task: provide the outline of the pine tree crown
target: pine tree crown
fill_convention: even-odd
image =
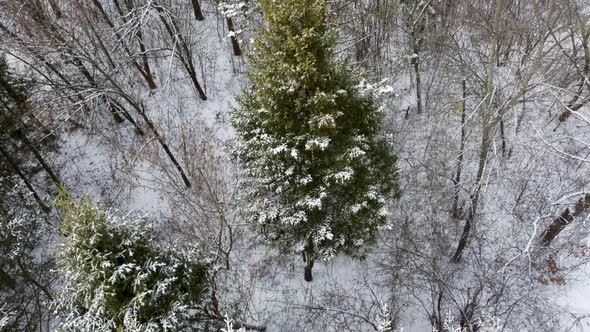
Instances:
[[[284,249],[313,250],[318,257],[328,258],[339,252],[362,256],[364,245],[373,242],[377,229],[385,224],[387,212],[385,206],[389,198],[398,196],[397,170],[394,157],[381,134],[382,111],[373,95],[360,87],[360,80],[351,74],[345,61],[335,61],[333,55],[336,43],[336,33],[326,25],[326,8],[324,0],[262,0],[261,7],[268,21],[268,27],[256,41],[249,74],[251,85],[238,100],[239,108],[234,110],[232,122],[242,140],[236,154],[244,166],[247,177],[246,196],[253,203],[248,212],[252,221],[258,224],[265,235],[279,242]]]
[[[103,205],[94,206],[87,195],[78,202],[73,202],[67,193],[62,191],[56,204],[63,212],[61,230],[67,237],[57,261],[59,272],[64,276],[66,283],[56,307],[59,313],[63,314],[63,325],[64,329],[111,330],[123,327],[131,331],[158,331],[197,330],[198,322],[203,319],[204,295],[208,289],[209,278],[208,271],[210,265],[197,254],[176,248],[167,251],[157,245],[153,228],[141,218],[132,218],[104,210]]]

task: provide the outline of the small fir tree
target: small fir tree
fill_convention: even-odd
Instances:
[[[46,254],[47,238],[47,234],[51,233],[46,224],[49,220],[49,216],[41,211],[25,188],[20,185],[16,177],[4,175],[0,168],[0,320],[0,331],[34,331],[48,330],[51,313],[46,304],[52,300],[50,283],[54,276],[50,271],[52,264],[51,260]]]
[[[200,331],[206,324],[206,309],[204,300],[209,281],[208,264],[192,252],[180,250],[164,250],[156,245],[154,230],[144,220],[121,217],[92,205],[87,197],[74,204],[66,194],[62,194],[57,204],[64,211],[61,232],[68,236],[58,258],[58,272],[65,278],[65,286],[55,306],[63,319],[62,328],[66,330],[101,331]]]
[[[252,203],[248,212],[266,236],[279,244],[280,248],[301,251],[306,262],[304,280],[311,281],[313,264],[316,259],[328,259],[339,253],[358,257],[364,254],[368,244],[373,243],[377,229],[385,223],[387,213],[385,206],[387,199],[398,195],[396,160],[381,134],[380,125],[383,115],[372,93],[363,88],[358,78],[350,73],[345,62],[334,60],[336,35],[326,24],[326,6],[324,0],[260,0],[261,8],[268,22],[268,27],[263,33],[263,38],[256,40],[250,59],[253,65],[249,74],[251,85],[239,99],[239,108],[233,111],[233,124],[242,141],[236,152],[247,173],[246,195]]]

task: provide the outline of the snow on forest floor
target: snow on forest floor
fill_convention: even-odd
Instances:
[[[340,256],[328,262],[318,262],[314,268],[314,281],[310,283],[303,282],[303,261],[298,255],[280,255],[257,242],[257,237],[245,231],[239,245],[233,249],[232,259],[233,271],[222,276],[225,285],[234,287],[227,296],[243,310],[243,317],[249,323],[268,326],[267,331],[329,331],[333,326],[350,324],[371,331],[381,310],[375,304],[386,300],[389,290],[375,269],[382,259],[379,253],[372,254],[364,262]],[[175,214],[162,190],[162,174],[151,157],[146,157],[146,151],[160,150],[155,140],[137,139],[129,125],[123,124],[121,132],[76,130],[63,137],[64,144],[58,159],[61,164],[64,181],[71,184],[77,195],[89,193],[94,200],[102,200],[108,205],[123,210],[136,210],[144,212],[155,219],[165,216],[173,218]],[[216,29],[210,26],[204,30],[202,56],[207,64],[205,69],[208,100],[203,102],[197,98],[189,81],[182,73],[169,72],[164,63],[156,77],[166,78],[153,95],[144,97],[158,127],[169,139],[175,152],[181,151],[174,138],[181,125],[194,125],[192,134],[199,132],[200,128],[208,128],[221,145],[233,136],[229,116],[230,107],[245,84],[243,59],[231,56],[227,40],[220,38]],[[426,136],[438,131],[451,130],[443,136],[454,138],[446,142],[432,142],[451,145],[456,143],[458,126],[449,124],[456,120],[450,117],[424,115],[413,122],[403,123],[403,113],[414,100],[407,85],[399,94],[397,104],[389,105],[391,110],[400,110],[392,119],[397,122],[395,135],[402,176],[412,177],[412,167],[418,162],[426,162],[437,157],[436,151],[430,156],[428,146],[419,146],[415,142],[428,142]],[[590,314],[590,267],[576,275],[577,281],[557,289],[556,303],[581,314]],[[405,331],[431,331],[428,319],[424,314],[417,314],[412,317],[403,317]],[[522,138],[518,145],[541,145],[537,138],[530,136]],[[497,211],[497,220],[502,219],[502,208],[486,202],[488,211]],[[490,182],[510,186],[510,179],[489,178]],[[466,150],[477,151],[477,142],[473,140]],[[502,196],[501,189],[492,185],[490,190],[497,190],[493,197]],[[441,151],[450,147],[437,146],[435,150]],[[403,89],[399,83],[395,89]],[[409,82],[406,78],[400,81]]]

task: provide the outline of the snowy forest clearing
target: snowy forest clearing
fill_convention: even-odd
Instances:
[[[419,1],[295,0],[228,1],[210,0],[0,0],[0,54],[6,60],[0,68],[0,109],[2,113],[0,234],[0,331],[72,329],[142,331],[229,331],[227,320],[237,329],[280,331],[590,331],[590,235],[590,105],[590,5],[580,0]],[[79,272],[78,262],[91,262],[100,252],[102,264],[88,263],[94,273]],[[97,244],[106,237],[116,244],[112,252]],[[383,163],[371,160],[384,145]],[[343,138],[342,133],[356,132],[358,140]],[[355,219],[357,211],[367,211],[367,218]],[[370,174],[351,186],[357,174]],[[125,290],[108,300],[118,286]],[[365,129],[379,122],[378,130]]]

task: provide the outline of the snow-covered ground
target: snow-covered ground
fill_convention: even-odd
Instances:
[[[237,165],[227,156],[234,136],[229,115],[239,93],[246,85],[247,59],[233,56],[223,20],[213,16],[214,8],[206,5],[207,21],[193,23],[195,51],[208,100],[199,99],[189,78],[177,62],[167,57],[154,63],[157,90],[138,92],[137,98],[144,103],[147,113],[189,175],[193,187],[185,188],[176,170],[153,135],[138,136],[129,123],[115,124],[108,117],[90,116],[81,119],[83,127],[64,132],[60,151],[53,161],[60,169],[61,177],[76,196],[86,193],[116,209],[146,212],[165,233],[168,229],[209,249],[210,243],[231,249],[228,262],[219,262],[218,284],[221,308],[244,323],[266,326],[268,331],[377,331],[380,316],[387,313],[400,331],[431,331],[434,312],[458,325],[460,312],[469,310],[474,297],[479,301],[474,311],[477,317],[487,313],[504,320],[518,320],[526,323],[506,325],[550,330],[561,322],[560,330],[590,331],[590,269],[586,263],[590,254],[574,254],[565,247],[580,248],[579,237],[570,233],[589,234],[587,216],[562,232],[563,241],[546,250],[538,247],[536,240],[548,224],[567,207],[571,209],[582,194],[589,191],[590,164],[588,147],[590,107],[586,106],[568,121],[557,126],[550,88],[539,86],[524,112],[515,109],[504,118],[507,146],[503,152],[499,131],[495,136],[483,179],[481,207],[478,213],[477,237],[468,248],[461,264],[451,263],[451,257],[463,230],[464,216],[455,220],[449,214],[454,193],[453,182],[461,137],[461,114],[453,106],[460,98],[460,88],[451,85],[452,77],[432,89],[432,95],[422,114],[416,114],[413,78],[407,69],[385,77],[395,92],[383,100],[387,117],[384,127],[397,153],[403,192],[400,201],[391,203],[393,230],[384,230],[379,241],[365,261],[339,256],[328,262],[316,262],[313,283],[303,282],[303,259],[297,254],[276,253],[240,219],[239,193]],[[467,98],[466,140],[459,201],[466,209],[478,170],[481,139],[481,99],[474,93]],[[499,99],[511,94],[513,69],[498,69],[497,84],[504,89]],[[557,272],[548,270],[544,263],[553,256],[560,265]],[[245,49],[253,32],[247,25],[240,37]],[[538,281],[564,275],[565,285]],[[426,66],[429,75],[434,77],[440,73]],[[404,63],[398,57],[390,61]]]

